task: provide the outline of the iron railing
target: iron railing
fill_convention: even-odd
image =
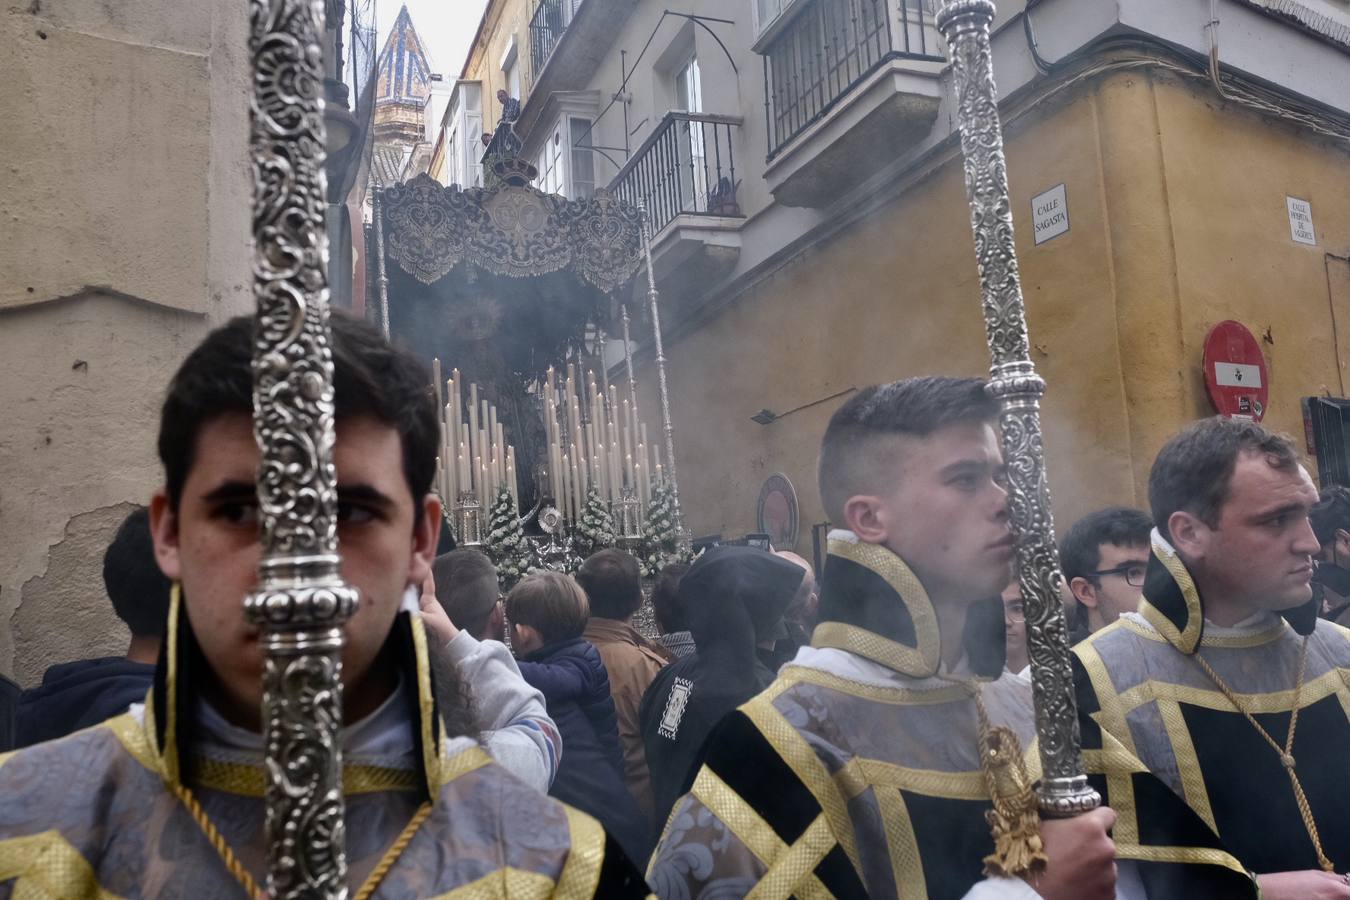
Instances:
[[[941,0],[807,0],[801,8],[784,13],[792,19],[763,47],[770,160],[791,140],[830,111],[845,96],[882,65],[894,59],[944,60],[933,19]]]
[[[740,118],[722,115],[673,111],[667,114],[610,183],[610,189],[617,197],[631,203],[642,203],[648,211],[653,236],[681,214],[738,217],[742,215],[737,198],[738,182],[734,158],[733,139],[739,132]]]
[[[531,63],[530,79],[536,79],[575,15],[583,0],[541,0],[535,9],[529,28]]]

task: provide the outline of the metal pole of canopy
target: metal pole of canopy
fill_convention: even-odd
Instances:
[[[1010,518],[1017,541],[1018,575],[1024,601],[1042,777],[1037,794],[1042,813],[1066,818],[1099,806],[1101,797],[1088,784],[1084,772],[1067,633],[1058,590],[1062,578],[1056,549],[1038,406],[1047,385],[1034,369],[1014,245],[1010,195],[992,64],[990,26],[996,11],[991,0],[946,0],[935,21],[949,45],[958,102],[957,114],[991,364],[988,392],[999,402],[1003,455],[1007,470]]]
[[[390,314],[388,294],[388,280],[384,244],[383,211],[383,189],[377,188],[372,193],[372,215],[374,219],[378,275],[380,327],[386,340],[390,338]]]
[[[642,240],[648,286],[648,299],[652,325],[659,394],[662,412],[667,464],[666,474],[670,482],[676,531],[681,535],[681,542],[686,540],[679,494],[674,447],[673,429],[658,304],[659,296],[655,281],[651,249],[650,219],[645,205],[639,205],[642,222]]]
[[[334,428],[333,368],[329,337],[324,162],[322,0],[251,0],[251,156],[253,179],[253,284],[257,308],[254,337],[254,426],[261,457],[257,475],[262,553],[258,590],[245,599],[246,615],[259,629],[265,659],[262,727],[264,744],[268,893],[275,898],[343,898],[347,897],[340,731],[342,720],[341,652],[344,644],[343,624],[357,608],[357,591],[343,582],[338,571],[336,474],[333,462]]]

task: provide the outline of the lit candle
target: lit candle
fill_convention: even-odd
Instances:
[[[611,501],[608,472],[606,461],[605,447],[602,444],[597,447],[597,465],[598,475],[597,480],[601,499],[607,502]]]
[[[585,490],[583,486],[585,482],[583,474],[585,467],[577,456],[575,444],[572,448],[572,493],[571,500],[573,521],[579,520],[580,513],[584,500]]]
[[[472,483],[469,468],[469,458],[467,449],[465,443],[461,441],[458,448],[457,464],[459,467],[459,481],[458,490],[462,492],[472,491]]]
[[[632,463],[635,452],[635,448],[632,442],[632,433],[629,426],[625,425],[623,431],[623,448],[625,455],[626,463],[624,473],[629,482],[630,486],[636,488]]]
[[[468,448],[471,460],[476,460],[482,455],[481,438],[478,417],[478,388],[476,383],[470,383],[469,430]],[[476,481],[479,477],[478,465],[475,463],[472,467],[472,479]],[[481,497],[482,489],[481,484],[475,483],[470,485],[470,490],[475,490]]]
[[[512,496],[518,513],[519,509],[518,487],[516,473],[514,447],[507,447],[506,470],[507,486]]]
[[[648,479],[643,477],[644,472],[650,473],[650,469],[647,463],[647,453],[645,444],[639,443],[635,463],[635,475],[638,484],[639,490],[643,492],[645,498],[649,488]]]
[[[640,456],[634,466],[635,477],[638,487],[638,491],[644,510],[648,506],[650,499],[649,485],[647,481],[644,477],[644,467]]]
[[[442,376],[442,371],[439,357],[433,357],[433,384],[436,392],[438,409],[444,404],[444,399],[441,392]]]
[[[572,492],[572,486],[570,458],[565,452],[562,456],[562,484],[556,500],[556,505],[565,517],[570,517],[570,507]]]

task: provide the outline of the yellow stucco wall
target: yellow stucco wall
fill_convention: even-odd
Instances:
[[[1082,83],[1009,122],[1007,140],[1015,224],[1035,360],[1050,386],[1043,413],[1058,527],[1107,502],[1145,505],[1148,468],[1160,444],[1185,421],[1210,413],[1200,370],[1203,339],[1214,322],[1233,317],[1263,336],[1272,383],[1267,425],[1301,436],[1300,396],[1342,389],[1332,335],[1326,252],[1346,256],[1350,246],[1350,157],[1346,149],[1224,103],[1206,87],[1138,69]],[[667,343],[683,506],[694,534],[753,531],[758,490],[769,473],[784,471],[798,488],[802,511],[799,550],[810,551],[810,524],[824,521],[813,473],[819,438],[839,398],[762,427],[749,419],[762,406],[780,412],[845,389],[923,373],[985,374],[987,366],[973,253],[959,161],[952,159],[875,215],[797,258],[702,326]],[[1031,227],[1030,197],[1064,182],[1072,229],[1036,248]],[[1311,200],[1319,246],[1299,246],[1290,239],[1285,195]],[[653,376],[646,364],[638,376],[644,418],[659,422]]]
[[[482,83],[483,134],[491,134],[500,119],[501,105],[497,99],[497,91],[507,87],[506,77],[500,65],[511,39],[515,39],[520,69],[522,104],[528,94],[532,76],[530,70],[529,23],[534,4],[531,0],[491,0],[484,14],[480,29],[472,45],[461,77],[466,80],[476,80]]]

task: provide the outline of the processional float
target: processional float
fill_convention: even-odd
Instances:
[[[388,332],[437,365],[436,389],[443,411],[443,433],[437,487],[457,542],[475,546],[488,536],[487,509],[503,489],[516,500],[541,500],[523,520],[537,522],[549,541],[579,526],[588,491],[596,490],[623,546],[643,544],[643,518],[655,475],[673,507],[675,532],[688,544],[680,513],[669,395],[646,211],[600,188],[585,198],[569,199],[535,188],[536,168],[520,156],[509,104],[496,131],[488,137],[486,187],[445,186],[425,174],[375,192],[372,230],[377,317]],[[651,323],[662,435],[652,444],[640,415],[633,366],[629,306],[641,296]],[[622,400],[599,350],[616,319],[622,328],[627,390]],[[452,378],[440,378],[439,358],[453,360]],[[635,288],[645,266],[646,292]],[[600,379],[595,384],[586,370],[588,360]],[[505,477],[514,453],[514,474]]]

